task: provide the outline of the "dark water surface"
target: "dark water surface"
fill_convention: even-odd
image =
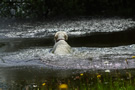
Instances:
[[[29,85],[33,88],[35,83],[41,83],[45,81],[43,80],[48,80],[54,78],[61,78],[61,79],[70,77],[74,75],[86,72],[89,73],[96,74],[97,72],[104,73],[106,69],[111,71],[109,72],[112,73],[116,70],[118,70],[122,73],[130,70],[134,76],[135,60],[135,34],[134,36],[135,30],[135,23],[132,19],[114,18],[72,18],[74,19],[63,20],[65,19],[59,20],[36,21],[16,20],[12,19],[12,20],[5,19],[1,19],[0,28],[0,87],[4,90],[8,90],[11,86],[12,90],[17,90],[17,86],[24,88]],[[68,32],[69,38],[68,42],[73,50],[73,54],[61,56],[50,53],[50,51],[54,44],[53,35],[60,30]]]

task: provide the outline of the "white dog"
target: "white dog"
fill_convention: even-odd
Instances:
[[[55,43],[55,44],[52,50],[52,53],[57,54],[63,55],[70,54],[72,52],[71,48],[66,41],[67,39],[68,41],[68,36],[66,32],[62,31],[60,31],[56,33],[54,37]]]

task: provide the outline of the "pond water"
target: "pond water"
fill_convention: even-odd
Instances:
[[[31,84],[34,85],[34,82],[40,81],[43,82],[42,80],[47,80],[51,78],[66,78],[76,74],[87,72],[97,73],[98,72],[105,72],[105,70],[109,70],[112,72],[117,69],[118,70],[134,70],[135,66],[135,43],[134,36],[133,32],[134,32],[135,21],[129,18],[128,19],[118,18],[94,18],[86,17],[88,18],[81,17],[83,18],[77,18],[57,20],[44,20],[46,21],[27,20],[1,19],[0,28],[0,87],[2,90],[6,90],[15,86],[15,88],[18,84],[24,87]],[[50,52],[54,44],[53,38],[55,33],[61,30],[67,32],[69,36],[69,40],[68,42],[73,49],[73,53],[68,55],[55,55]],[[24,84],[20,84],[21,81]]]

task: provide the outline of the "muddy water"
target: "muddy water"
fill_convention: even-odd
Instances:
[[[99,70],[103,72],[108,69],[112,71],[116,69],[122,70],[135,69],[135,60],[133,56],[135,56],[135,45],[134,34],[135,30],[134,29],[135,23],[132,19],[112,18],[74,18],[75,19],[63,20],[39,21],[30,21],[22,20],[22,21],[2,19],[0,27],[0,80],[0,84],[2,88],[6,88],[10,86],[18,81],[24,80],[34,82],[38,79],[43,80],[49,78],[63,78],[68,77],[74,74],[81,73],[89,71],[96,72]],[[73,53],[68,55],[55,55],[50,52],[54,44],[53,37],[55,32],[60,30],[68,32],[69,38],[68,43],[70,44],[73,50]]]

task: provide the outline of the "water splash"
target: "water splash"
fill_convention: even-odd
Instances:
[[[111,69],[118,68],[124,69],[125,68],[133,68],[135,63],[133,63],[133,61],[132,57],[135,53],[135,46],[133,45],[130,45],[126,46],[113,47],[103,48],[95,48],[81,47],[79,48],[73,47],[73,53],[68,55],[56,55],[49,52],[51,48],[43,48],[45,47],[37,48],[25,49],[23,50],[6,54],[1,54],[1,59],[4,60],[5,63],[3,63],[4,66],[4,64],[11,66],[35,65],[37,66],[57,68],[70,69],[103,69],[107,68]],[[131,65],[127,67],[127,64],[125,63],[125,59],[129,59],[130,64]],[[108,60],[108,64],[104,63]]]

